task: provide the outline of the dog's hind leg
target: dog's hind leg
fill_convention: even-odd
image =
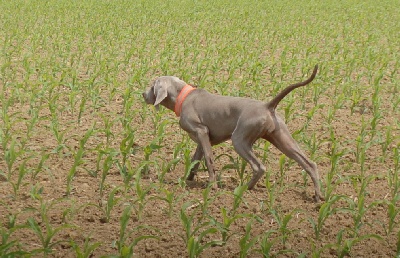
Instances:
[[[279,129],[262,138],[264,138],[269,141],[288,157],[294,160],[308,173],[312,180],[314,185],[315,193],[315,199],[318,203],[320,200],[324,200],[320,190],[320,180],[316,164],[307,158],[304,153],[300,149],[296,141],[292,137],[285,124],[282,122],[279,127]]]
[[[258,160],[253,151],[252,148],[253,143],[258,139],[258,133],[253,130],[247,130],[243,128],[236,128],[231,138],[234,147],[237,153],[244,159],[249,163],[253,171],[253,175],[251,179],[248,184],[248,188],[249,190],[253,189],[256,184],[259,180],[264,174],[267,168]],[[256,126],[252,128],[257,128]]]

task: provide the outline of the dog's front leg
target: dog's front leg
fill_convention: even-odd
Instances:
[[[206,127],[201,127],[203,128],[199,128],[196,130],[197,142],[201,147],[203,154],[205,158],[206,165],[209,173],[209,182],[212,184],[212,188],[215,189],[217,188],[216,179],[213,163],[213,158],[211,144],[209,138],[208,132],[208,128]]]
[[[192,162],[197,161],[199,161],[199,162],[196,163],[190,172],[189,176],[188,176],[187,180],[191,181],[193,180],[196,173],[200,164],[200,161],[203,157],[204,155],[204,153],[200,144],[198,144],[195,152],[192,158]]]

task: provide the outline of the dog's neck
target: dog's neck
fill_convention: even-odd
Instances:
[[[188,84],[186,84],[182,89],[179,94],[177,98],[176,98],[174,111],[177,117],[179,117],[181,113],[182,109],[182,106],[184,101],[191,91],[192,92],[195,88],[191,86]]]

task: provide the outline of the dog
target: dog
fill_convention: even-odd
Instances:
[[[288,93],[297,88],[308,84],[313,81],[317,73],[318,65],[316,65],[311,76],[305,81],[288,86],[277,95],[270,102],[264,102],[247,98],[224,96],[212,94],[203,89],[196,88],[173,76],[162,76],[155,79],[142,95],[146,103],[154,105],[157,109],[161,105],[175,112],[176,116],[180,117],[179,126],[187,132],[192,140],[198,144],[192,160],[193,161],[200,161],[204,156],[209,175],[209,180],[213,188],[217,188],[211,147],[231,138],[235,151],[249,163],[253,170],[253,175],[248,184],[248,190],[253,189],[257,182],[263,175],[266,170],[265,166],[260,162],[253,152],[252,146],[257,139],[262,138],[270,142],[288,157],[296,161],[310,176],[314,185],[316,203],[324,199],[320,190],[320,180],[316,164],[305,156],[292,136],[283,120],[275,111],[278,104]],[[199,165],[198,162],[191,171],[187,179],[193,180]]]

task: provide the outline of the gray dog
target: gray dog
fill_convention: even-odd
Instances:
[[[307,85],[314,79],[319,66],[315,66],[313,73],[307,80],[287,87],[268,103],[245,98],[224,96],[212,94],[202,89],[195,88],[176,77],[170,76],[161,76],[154,80],[143,95],[146,104],[153,104],[157,109],[159,104],[175,112],[180,119],[180,125],[198,145],[192,160],[197,161],[204,157],[209,174],[209,182],[217,188],[211,146],[231,139],[236,152],[250,164],[253,170],[253,175],[248,184],[248,189],[252,189],[265,172],[266,168],[257,158],[252,150],[252,146],[257,139],[262,138],[269,141],[288,157],[294,159],[310,176],[314,184],[316,201],[324,200],[320,190],[317,166],[303,154],[289,132],[283,120],[275,111],[277,105],[286,95],[296,88]],[[188,176],[188,180],[193,180],[199,165],[198,162]]]

